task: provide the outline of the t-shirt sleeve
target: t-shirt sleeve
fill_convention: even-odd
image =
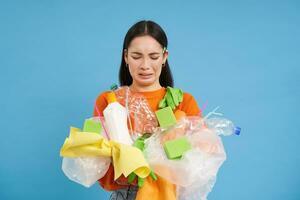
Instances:
[[[104,93],[101,93],[98,97],[94,106],[93,116],[103,116],[103,111],[106,107],[108,104],[107,99],[106,101],[106,96],[107,92],[102,92]]]
[[[196,100],[192,95],[188,93],[184,93],[183,97],[183,101],[182,102],[179,106],[178,109],[179,109],[185,112],[187,116],[194,116],[196,115],[202,117],[202,114],[200,109]]]

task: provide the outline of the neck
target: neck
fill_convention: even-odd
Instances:
[[[145,92],[157,90],[163,87],[159,84],[157,84],[146,86],[140,86],[133,83],[133,84],[130,85],[130,89],[131,89],[136,92]]]

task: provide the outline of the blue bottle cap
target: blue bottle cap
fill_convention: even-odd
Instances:
[[[240,135],[241,129],[240,127],[236,126],[235,129],[235,133],[236,135]]]

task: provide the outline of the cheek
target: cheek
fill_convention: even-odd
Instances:
[[[137,60],[130,59],[129,61],[128,59],[129,70],[131,74],[137,71],[137,70],[139,66],[139,62],[135,61]]]
[[[132,76],[138,73],[139,69],[139,65],[140,67],[139,63],[134,62],[130,62],[132,63],[129,63],[129,69],[131,76]]]
[[[130,65],[129,70],[129,72],[132,78],[133,78],[136,72],[135,68],[133,67],[131,66],[133,65]]]
[[[155,72],[157,75],[158,77],[160,75],[162,70],[162,66],[160,64],[156,64],[156,66],[154,68]]]

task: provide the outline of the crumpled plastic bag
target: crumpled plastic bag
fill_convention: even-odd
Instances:
[[[131,131],[133,139],[135,139],[139,136],[144,133],[153,133],[154,131],[158,126],[158,122],[154,112],[151,109],[148,103],[146,98],[142,95],[131,91],[128,86],[123,86],[118,88],[118,89],[114,91],[116,95],[118,102],[124,106],[127,109],[128,113],[130,119],[128,129]]]
[[[219,168],[226,159],[226,154],[221,139],[214,131],[207,128],[202,118],[198,117],[186,117],[175,125],[166,129],[160,129],[145,141],[145,151],[144,149],[145,156],[150,166],[156,174],[162,177],[177,186],[177,195],[179,200],[192,199],[206,199],[206,197],[214,185]],[[168,140],[176,139],[181,137],[186,137],[192,146],[192,149],[188,151],[178,160],[169,160],[166,155],[163,147],[163,143]]]
[[[97,156],[99,157],[80,157],[74,158],[64,157],[62,163],[62,169],[64,173],[69,179],[82,185],[86,187],[90,187],[91,186],[106,174],[107,171],[111,162],[111,158],[107,157]]]

